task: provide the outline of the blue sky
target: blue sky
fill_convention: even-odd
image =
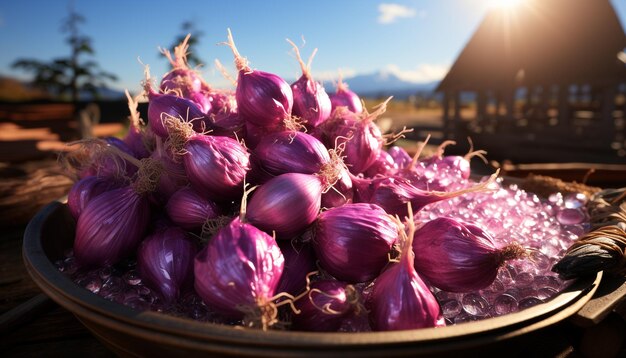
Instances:
[[[139,89],[143,69],[137,58],[151,66],[153,76],[162,76],[168,69],[168,63],[158,55],[157,47],[169,45],[180,32],[181,23],[191,20],[203,34],[197,52],[207,63],[201,70],[207,81],[219,88],[228,84],[215,69],[213,61],[218,58],[233,76],[232,54],[228,47],[215,45],[226,40],[226,29],[231,28],[237,45],[242,55],[248,58],[253,68],[275,73],[290,81],[300,75],[300,69],[285,38],[301,44],[303,36],[307,43],[302,50],[306,58],[315,47],[319,49],[312,66],[313,76],[324,81],[328,90],[332,85],[327,82],[341,70],[345,76],[387,70],[414,82],[433,81],[442,77],[477,27],[494,0],[374,0],[260,1],[168,1],[74,0],[74,8],[88,20],[82,27],[82,32],[92,38],[98,61],[101,67],[118,75],[121,79],[112,87],[134,91]],[[67,15],[68,1],[21,0],[0,2],[0,74],[26,78],[27,74],[10,69],[10,64],[17,58],[26,57],[47,60],[67,54],[68,48],[60,31],[61,21]],[[611,0],[623,25],[626,21],[626,0]]]

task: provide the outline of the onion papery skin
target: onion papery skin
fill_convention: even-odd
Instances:
[[[157,150],[152,153],[151,157],[159,162],[162,166],[162,170],[157,187],[156,191],[153,195],[156,202],[164,204],[176,191],[189,185],[189,181],[182,161],[176,161],[166,152]]]
[[[318,176],[298,173],[288,173],[274,177],[256,189],[248,203],[246,217],[249,222],[268,233],[275,232],[278,239],[289,239],[303,232],[316,218],[319,212],[321,204],[322,186],[321,180]]]
[[[303,120],[306,128],[313,128],[318,126],[328,119],[331,113],[332,107],[330,99],[323,86],[319,83],[311,79],[307,76],[303,75],[295,82],[291,86],[293,94],[293,114]]]
[[[403,330],[445,326],[445,322],[438,302],[427,286],[414,269],[409,256],[408,260],[401,260],[400,262],[391,264],[374,282],[374,286],[368,298],[367,307],[370,312],[370,324],[373,330],[380,331]]]
[[[203,197],[191,188],[185,187],[175,192],[169,199],[166,206],[166,210],[169,217],[173,223],[187,230],[194,230],[201,229],[208,219],[214,219],[219,216],[220,211],[216,203]]]
[[[241,222],[240,218],[235,218],[210,239],[206,247],[198,253],[194,260],[195,286],[196,291],[207,305],[227,317],[238,319],[245,318],[245,308],[253,308],[266,303],[271,298],[275,295],[284,266],[284,258],[276,242],[271,236],[248,223]]]
[[[335,111],[338,107],[345,107],[352,112],[359,114],[363,112],[363,108],[362,103],[358,95],[344,86],[340,86],[335,93],[329,95],[330,100],[332,105],[331,111]]]
[[[167,138],[169,134],[168,130],[163,121],[166,114],[181,121],[191,121],[194,125],[194,130],[201,131],[201,123],[206,121],[205,113],[201,109],[194,101],[171,94],[160,94],[151,92],[149,95],[148,116],[148,123],[154,134],[162,138]]]
[[[160,90],[164,93],[173,92],[171,91],[178,92],[185,98],[191,98],[190,96],[194,93],[202,92],[208,89],[208,87],[200,75],[194,70],[187,68],[175,68],[163,76],[160,86]]]
[[[83,267],[101,267],[115,264],[120,260],[133,254],[141,241],[150,219],[150,205],[147,197],[138,194],[130,185],[105,192],[91,200],[84,209],[78,219],[76,230],[76,236],[74,244],[74,253],[77,260]]]
[[[397,226],[388,216],[382,208],[377,205],[364,203],[353,203],[330,209],[321,213],[315,225],[315,235],[312,242],[321,267],[337,279],[351,283],[365,282],[374,279],[388,262],[388,254],[397,238]]]
[[[293,105],[293,95],[290,85],[280,77],[274,74],[256,70],[249,72],[245,70],[239,70],[238,83],[235,94],[237,103],[238,112],[245,120],[255,125],[262,127],[274,127],[280,125],[283,120],[290,117]]]
[[[312,136],[302,132],[286,131],[282,131],[269,134],[263,137],[257,145],[252,153],[251,159],[253,168],[257,168],[260,170],[259,174],[266,180],[274,176],[287,173],[293,173],[314,174],[319,172],[323,165],[329,163],[330,159],[327,148],[317,139]],[[270,176],[264,175],[266,172]]]
[[[344,320],[355,313],[355,309],[357,309],[358,301],[352,301],[356,292],[355,288],[347,283],[335,280],[326,279],[310,283],[311,290],[303,297],[297,300],[295,304],[300,313],[293,315],[292,324],[294,329],[306,331],[331,332],[336,331],[340,328]]]
[[[187,237],[186,232],[179,228],[174,227],[161,230],[147,237],[140,245],[137,252],[137,267],[140,277],[153,289],[160,293],[165,302],[172,303],[185,291],[193,287],[193,278],[194,258],[198,251],[197,244]]]
[[[306,289],[306,278],[308,274],[316,270],[316,258],[313,250],[310,244],[306,243],[299,243],[295,241],[283,240],[279,240],[278,243],[284,258],[284,268],[277,291],[278,293],[282,292],[286,292],[294,296],[298,295]]]
[[[248,151],[239,142],[228,137],[199,135],[195,135],[188,139],[184,147],[186,152],[183,156],[185,171],[193,188],[216,201],[225,201],[240,197],[243,191],[243,181],[250,167]]]
[[[341,109],[334,112],[332,117],[325,124],[324,144],[328,147],[333,147],[336,145],[345,145],[342,155],[344,158],[344,162],[350,171],[355,175],[362,173],[367,169],[376,161],[383,146],[383,139],[379,127],[369,119],[362,119],[356,114]]]
[[[150,156],[150,151],[146,144],[146,135],[142,129],[136,126],[131,123],[127,134],[123,140],[127,147],[131,150],[132,154],[135,158],[141,159],[146,158]]]
[[[83,210],[92,199],[105,192],[120,185],[111,178],[93,176],[89,176],[79,180],[73,185],[68,194],[67,204],[72,216],[77,220]]]
[[[499,251],[491,235],[475,225],[466,223],[450,218],[441,217],[427,222],[415,232],[413,243],[413,249],[415,253],[415,268],[430,284],[440,289],[453,292],[469,292],[487,287],[495,280],[500,264],[498,260]]]
[[[322,208],[326,208],[326,209],[340,206],[352,202],[353,198],[353,186],[351,178],[348,169],[343,168],[340,175],[338,179],[328,191],[322,194],[321,203]]]
[[[96,150],[91,154],[89,160],[92,161],[87,163],[87,167],[80,171],[79,176],[81,179],[89,176],[94,176],[120,178],[129,177],[136,173],[137,169],[135,165],[130,163],[115,153],[107,150],[102,151]],[[130,147],[128,147],[124,141],[116,137],[107,137],[103,139],[106,144],[115,148],[130,156],[134,156],[134,154]]]

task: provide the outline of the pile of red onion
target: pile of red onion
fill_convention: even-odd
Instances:
[[[147,126],[139,116],[135,99],[129,98],[131,128],[125,138],[87,142],[70,160],[77,182],[68,195],[68,206],[77,223],[74,247],[56,266],[78,284],[102,297],[141,310],[152,310],[203,321],[256,328],[356,332],[439,327],[512,313],[549,300],[567,285],[549,270],[574,240],[588,230],[584,196],[563,196],[557,193],[546,200],[504,183],[496,174],[475,182],[469,177],[471,156],[446,156],[442,148],[429,158],[410,157],[403,148],[388,145],[375,120],[385,109],[386,102],[369,113],[357,95],[340,82],[335,93],[327,94],[321,82],[317,83],[292,42],[304,75],[291,84],[274,74],[252,69],[240,54],[229,31],[228,41],[239,73],[235,92],[213,88],[186,64],[186,40],[172,54],[166,53],[173,67],[157,85],[147,76],[144,87],[149,104]]]

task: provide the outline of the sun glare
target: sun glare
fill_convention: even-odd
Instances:
[[[522,0],[490,0],[490,3],[491,7],[505,9],[512,9],[516,7],[524,1]]]

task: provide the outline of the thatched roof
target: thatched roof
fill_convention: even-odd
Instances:
[[[600,85],[626,81],[626,65],[617,58],[617,53],[626,49],[626,35],[609,0],[525,0],[513,10],[491,9],[469,41],[446,76],[438,86],[438,91],[457,90],[504,89],[527,85],[587,83]]]

